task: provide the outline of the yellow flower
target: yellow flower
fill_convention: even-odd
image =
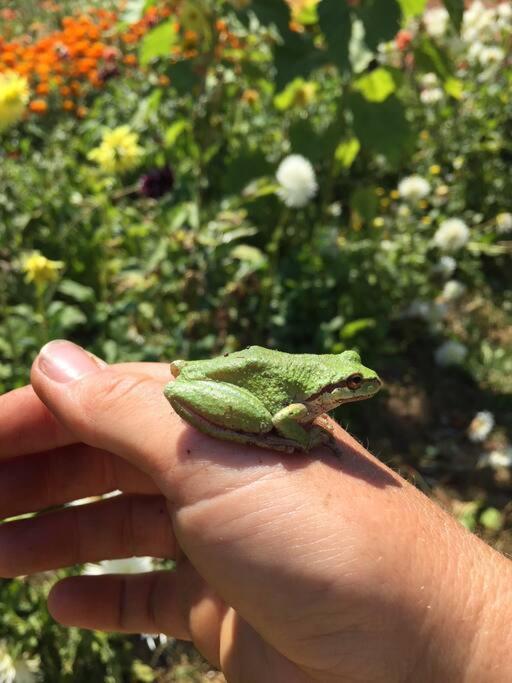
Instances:
[[[61,270],[65,264],[61,261],[50,260],[38,251],[34,251],[31,255],[25,257],[23,264],[23,271],[26,273],[26,282],[33,282],[38,286],[44,285],[56,281],[58,278]]]
[[[427,209],[429,205],[427,200],[421,200],[418,202],[418,206],[422,209]]]
[[[384,197],[380,201],[380,206],[383,208],[388,208],[390,204],[390,200],[389,199]]]
[[[400,192],[399,194],[398,190],[392,190],[389,195],[391,199],[395,200],[399,198],[400,196]]]
[[[28,83],[26,79],[13,72],[0,73],[0,131],[4,130],[21,119],[26,107],[29,97],[29,92]]]
[[[431,165],[429,170],[432,175],[439,175],[441,172],[441,166],[437,164]]]
[[[421,222],[425,225],[430,225],[432,222],[432,218],[429,216],[424,216],[421,220]]]
[[[381,217],[376,217],[373,221],[373,226],[376,228],[380,228],[384,226],[385,224],[385,222],[383,218]]]
[[[144,152],[143,148],[138,145],[138,135],[132,131],[128,125],[123,125],[113,129],[105,131],[100,145],[89,152],[88,159],[97,163],[104,172],[109,173],[121,173],[133,169],[139,164]]]

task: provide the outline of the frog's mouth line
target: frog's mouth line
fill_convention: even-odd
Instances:
[[[346,403],[359,401],[368,399],[370,395],[376,394],[381,388],[383,383],[378,377],[370,380],[364,381],[360,388],[363,389],[370,384],[377,383],[377,387],[373,394],[364,394],[351,396],[342,399],[342,404]],[[310,396],[307,400],[310,401],[314,401],[322,396],[326,394],[331,395],[337,389],[349,387],[347,381],[337,383],[333,383],[327,386],[318,392]]]

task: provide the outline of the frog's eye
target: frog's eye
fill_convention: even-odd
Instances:
[[[355,373],[347,378],[346,385],[350,390],[354,391],[360,388],[362,384],[363,380],[363,376],[359,373]]]

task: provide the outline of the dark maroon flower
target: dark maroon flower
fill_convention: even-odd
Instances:
[[[99,70],[98,76],[104,83],[114,77],[118,76],[120,73],[118,66],[115,64],[107,64]]]
[[[172,191],[175,180],[173,171],[169,165],[164,166],[151,169],[139,179],[139,190],[140,194],[146,197],[157,199],[161,197],[168,192]]]

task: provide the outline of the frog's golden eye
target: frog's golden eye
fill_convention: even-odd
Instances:
[[[359,373],[355,373],[347,378],[346,383],[347,387],[351,390],[354,391],[360,388],[362,384],[363,380],[363,376]]]

